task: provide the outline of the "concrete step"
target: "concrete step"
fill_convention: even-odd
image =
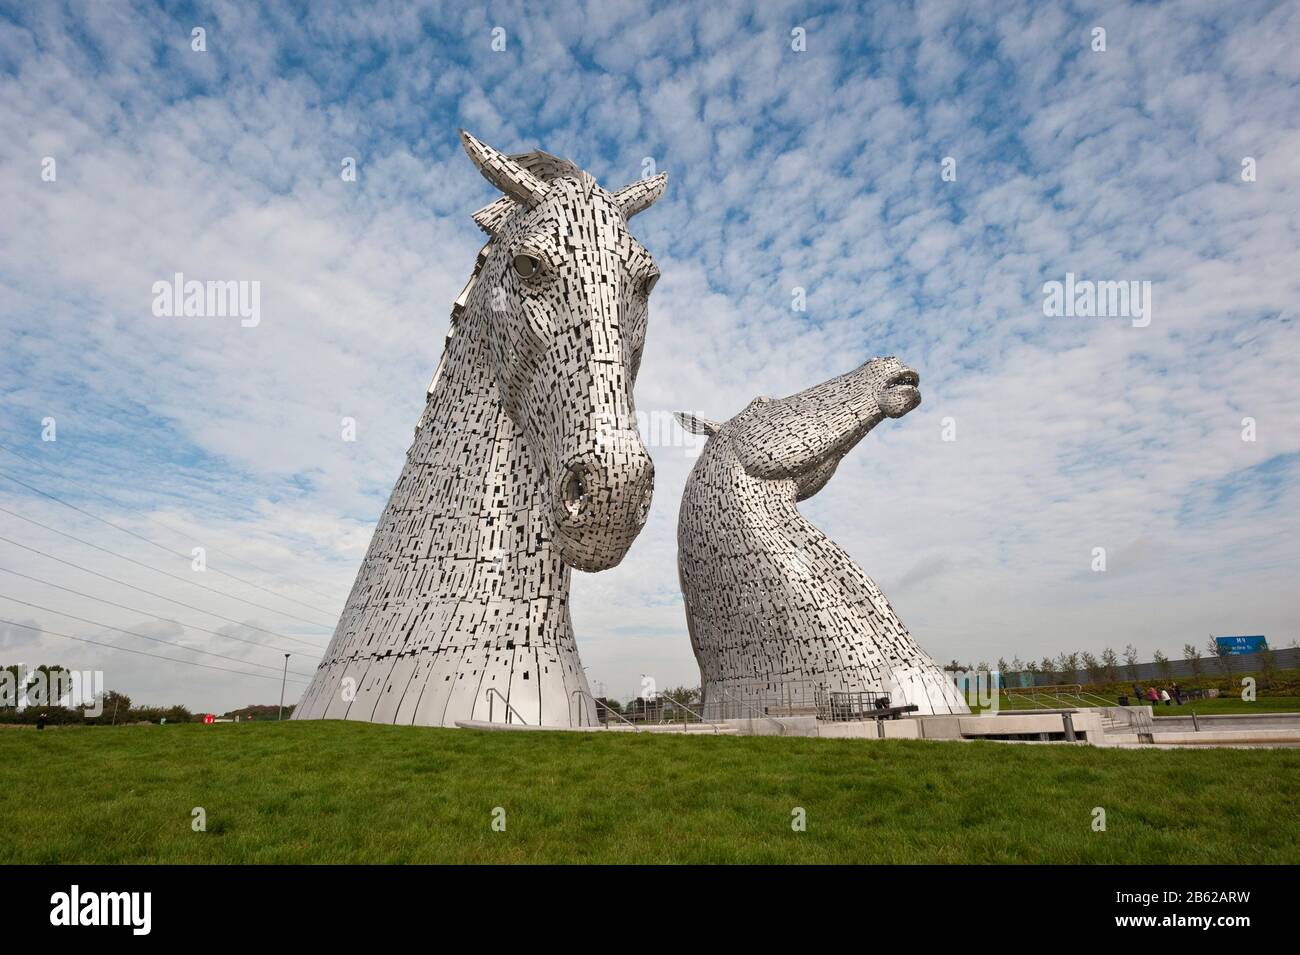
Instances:
[[[661,734],[694,735],[738,735],[739,727],[729,725],[691,723],[679,724],[637,724],[637,729],[643,732],[649,732]],[[620,724],[619,729],[630,732],[631,728]],[[617,728],[611,725],[611,729]]]
[[[582,726],[576,727],[554,726],[540,726],[516,723],[501,723],[478,720],[456,721],[456,726],[460,728],[493,731],[537,732],[542,731],[577,732],[617,732],[632,733],[636,731],[663,734],[690,735],[718,735],[733,736],[739,734],[739,729],[733,726],[709,724],[687,723],[685,731],[682,724],[653,724],[637,725],[635,729],[625,724],[618,723],[605,726]]]

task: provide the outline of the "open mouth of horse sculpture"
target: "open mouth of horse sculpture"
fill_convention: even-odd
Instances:
[[[919,375],[911,368],[904,368],[889,377],[881,387],[877,397],[877,403],[883,413],[890,418],[899,418],[920,404],[921,398],[919,390]]]
[[[576,650],[568,604],[570,569],[598,571],[618,564],[646,523],[655,471],[637,430],[632,396],[645,341],[649,293],[660,274],[649,252],[628,232],[627,221],[657,201],[667,182],[663,174],[608,192],[570,161],[538,151],[509,157],[463,132],[462,145],[478,169],[503,195],[472,216],[489,239],[452,311],[452,327],[403,469],[379,523],[330,645],[294,716],[442,726],[475,719],[563,726],[595,723],[595,706]]]

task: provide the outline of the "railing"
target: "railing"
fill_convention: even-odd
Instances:
[[[751,714],[750,719],[752,720],[755,714],[762,719],[766,719],[775,723],[779,730],[779,735],[786,735],[786,725],[776,718],[758,710],[752,705],[746,701],[737,699],[724,688],[718,688],[720,693],[733,702],[739,704],[749,710]]]
[[[1134,704],[1123,706],[1097,694],[1084,690],[1080,684],[1066,684],[1061,685],[1038,687],[1009,687],[1005,689],[1005,696],[1013,711],[1017,700],[1029,699],[1036,706],[1043,699],[1053,700],[1074,707],[1099,708],[1106,717],[1114,721],[1123,721],[1129,730],[1135,734],[1140,743],[1154,743],[1154,726],[1152,717],[1146,710],[1147,703],[1139,699]]]
[[[1111,705],[1109,700],[1099,695],[1087,692],[1082,692],[1079,697],[1086,701],[1091,701],[1092,704],[1098,706],[1107,706]]]
[[[907,714],[917,713],[920,705],[907,703],[893,705],[889,695],[873,691],[829,691],[829,704],[825,715],[818,718],[828,721],[859,721],[874,720],[877,724],[878,735],[884,738],[884,728],[880,724],[882,720],[895,720]]]
[[[1153,742],[1153,726],[1152,717],[1147,713],[1145,704],[1134,706],[1126,706],[1110,705],[1102,708],[1104,718],[1116,723],[1122,722],[1130,730],[1138,736],[1139,742]]]
[[[522,725],[529,725],[519,712],[509,702],[506,696],[498,689],[494,687],[489,687],[484,693],[489,705],[489,717],[488,722],[494,722],[493,715],[494,711],[493,700],[493,694],[500,698],[507,708],[506,717],[506,723],[509,725],[511,713],[515,716]]]
[[[757,714],[770,719],[785,716],[820,716],[827,710],[828,691],[857,689],[861,687],[842,686],[815,680],[773,680],[769,681],[729,681],[726,688],[716,685],[706,688],[706,700],[702,708],[710,719],[724,719]]]
[[[1144,707],[1128,708],[1131,717],[1130,725],[1137,735],[1139,742],[1154,743],[1154,732],[1153,720]]]
[[[860,720],[870,718],[877,718],[879,713],[890,708],[892,699],[886,694],[873,691],[830,691],[827,716],[830,721]]]
[[[1028,700],[1033,708],[1042,708],[1044,699],[1054,706],[1077,706],[1078,702],[1070,702],[1070,697],[1078,701],[1083,691],[1081,684],[1063,684],[1022,688],[1016,687],[1006,687],[1003,692],[1012,709],[1016,708],[1016,701]]]
[[[630,727],[635,732],[640,732],[639,728],[619,712],[614,710],[605,703],[595,698],[586,690],[579,688],[571,692],[571,706],[575,696],[579,694],[583,695],[590,699],[595,707],[604,707],[605,713],[613,715]],[[582,716],[583,711],[579,707],[577,725],[581,726],[585,725]]]
[[[715,735],[719,733],[717,722],[708,720],[700,714],[679,701],[663,693],[657,695],[672,703],[679,708],[685,713],[695,716],[699,722],[711,726]],[[684,717],[682,721],[684,734],[686,731],[686,726],[687,722]]]
[[[1015,709],[1017,701],[1028,700],[1033,708],[1041,708],[1043,699],[1054,705],[1068,707],[1095,707],[1116,708],[1117,704],[1108,699],[1090,692],[1084,691],[1081,684],[1062,684],[1033,687],[1004,687],[1002,691],[1011,709]]]

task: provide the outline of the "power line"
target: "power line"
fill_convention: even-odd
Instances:
[[[108,520],[19,479],[14,477],[6,472],[0,471],[1,476],[32,491],[113,528],[147,543],[171,556],[187,560],[191,559],[191,555],[172,550],[148,537]],[[211,566],[211,571],[250,587],[260,590],[285,601],[296,604],[317,613],[322,613],[317,607],[280,594],[273,590]]]
[[[223,667],[168,657],[144,651],[74,636],[1,618],[0,623],[18,627],[35,632],[39,635],[51,635],[116,650],[154,658],[173,663],[238,674],[238,675],[275,680],[273,676],[246,672]],[[308,685],[302,681],[288,681],[300,685]]]
[[[218,637],[237,641],[261,648],[275,650],[279,652],[291,652],[299,653],[303,651],[287,651],[282,647],[249,640],[212,630],[170,617],[165,617],[143,610],[92,595],[58,584],[15,571],[1,566],[0,572],[9,574],[110,606],[151,617],[164,622],[173,622],[190,629],[200,631]]]
[[[192,605],[153,591],[148,590],[55,556],[46,552],[25,545],[6,537],[0,536],[1,541],[109,581],[210,616],[276,637],[310,646],[319,651],[323,649],[320,645],[284,634],[269,630]]]
[[[0,449],[10,454],[29,462],[54,475],[62,481],[77,487],[106,502],[116,503],[105,494],[64,475],[37,459],[14,450],[0,443]],[[216,553],[224,555],[234,561],[271,577],[279,576],[286,582],[328,600],[337,602],[338,598],[319,591],[306,584],[267,570],[244,559],[211,545],[209,549]],[[189,532],[154,517],[153,522],[183,537],[190,538]]]
[[[189,647],[161,638],[147,635],[67,613],[62,611],[28,602],[5,594],[0,594],[0,598],[35,609],[59,615],[101,628],[113,630],[139,638],[170,646],[190,652],[199,653],[243,664],[279,672],[280,668],[241,659],[212,651]],[[299,676],[311,678],[312,674],[295,671],[287,671]]]
[[[254,602],[247,599],[217,589],[185,577],[156,568],[130,557],[100,546],[73,535],[0,506],[0,511],[9,515],[117,558],[170,578],[265,611],[279,614],[315,627],[324,627],[328,625],[305,619],[294,614]]]

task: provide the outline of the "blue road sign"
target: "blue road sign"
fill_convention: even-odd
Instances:
[[[1232,655],[1255,653],[1269,649],[1264,635],[1250,635],[1246,636],[1222,636],[1214,638],[1220,654]]]

